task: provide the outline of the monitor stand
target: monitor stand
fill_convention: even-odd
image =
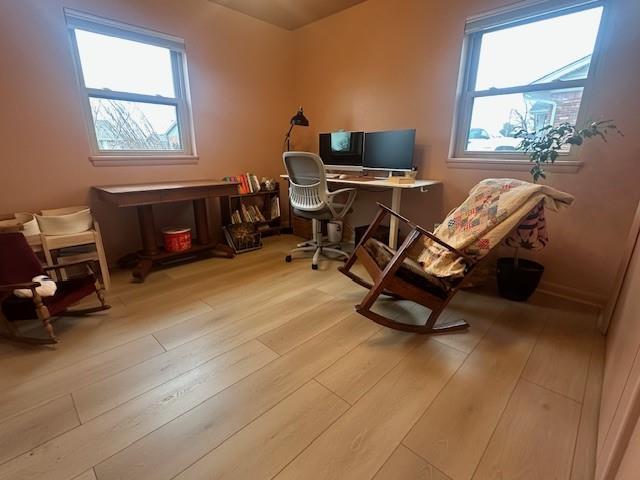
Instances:
[[[375,176],[374,178],[377,180],[385,180],[389,179],[394,176],[394,171],[390,171],[392,170],[388,171],[388,175],[386,176]]]

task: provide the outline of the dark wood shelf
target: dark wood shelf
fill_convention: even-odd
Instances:
[[[139,258],[146,259],[150,259],[155,261],[159,261],[188,256],[211,250],[223,250],[227,253],[226,250],[227,246],[214,242],[206,244],[200,244],[194,243],[190,249],[177,252],[169,252],[160,247],[158,253],[151,255],[147,255],[141,252],[138,254]]]
[[[265,195],[270,196],[274,194],[279,193],[279,189],[277,188],[274,190],[262,190],[258,192],[249,193],[241,194],[229,195],[229,198],[238,198],[251,197]]]
[[[234,210],[239,210],[242,204],[249,205],[253,205],[260,210],[266,221],[253,222],[259,230],[262,235],[267,236],[281,233],[282,229],[282,215],[275,218],[271,218],[271,202],[272,198],[280,196],[280,191],[279,184],[276,182],[274,190],[262,190],[258,192],[239,194],[233,194],[221,197],[221,214],[223,225],[227,225],[231,224],[231,216]],[[268,228],[263,227],[268,224]]]

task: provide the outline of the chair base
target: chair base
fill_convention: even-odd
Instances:
[[[299,253],[309,254],[313,251],[312,258],[312,269],[316,270],[321,256],[330,260],[340,260],[345,261],[349,259],[349,254],[340,249],[340,243],[335,243],[325,242],[322,235],[320,220],[313,219],[314,239],[299,243],[296,248],[291,250],[285,258],[285,262],[292,262],[294,254]]]

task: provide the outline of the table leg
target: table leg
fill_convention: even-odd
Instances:
[[[159,251],[156,239],[156,234],[155,225],[152,207],[151,205],[142,205],[137,207],[138,217],[143,248],[142,251],[143,255],[148,256],[158,255]]]
[[[150,259],[140,259],[133,271],[132,275],[135,281],[142,283],[146,278],[153,266],[153,261]]]
[[[211,242],[208,222],[206,200],[204,199],[193,200],[193,205],[196,229],[197,243],[201,245],[206,245]]]
[[[388,244],[390,248],[395,249],[397,248],[399,221],[397,217],[391,215],[390,222],[390,226]],[[392,188],[392,198],[391,209],[396,212],[400,213],[401,204],[401,200],[402,188]]]

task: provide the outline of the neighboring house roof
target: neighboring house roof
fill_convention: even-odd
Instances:
[[[592,56],[591,54],[590,54],[558,69],[532,82],[531,84],[549,83],[550,82],[560,80],[566,81],[578,78],[585,78],[589,68]]]

